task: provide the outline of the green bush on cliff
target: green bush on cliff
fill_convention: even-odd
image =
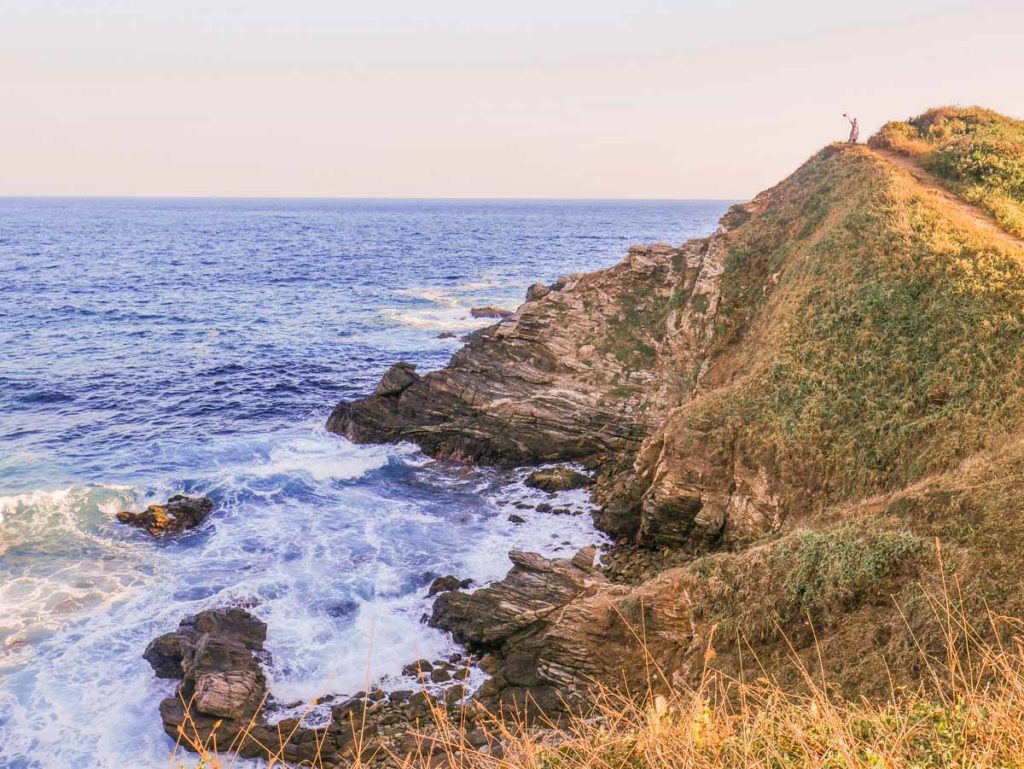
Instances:
[[[786,590],[794,614],[805,613],[815,616],[827,610],[838,611],[867,596],[886,578],[898,574],[907,563],[927,553],[927,543],[922,538],[903,531],[864,531],[848,525],[822,531],[805,530],[797,533],[789,547],[782,548],[775,557],[781,560]]]
[[[1024,236],[1024,121],[1011,119],[989,110],[974,107],[935,109],[904,122],[887,123],[871,142],[872,146],[892,149],[914,157],[925,167],[951,183],[957,193],[987,209],[1006,230]]]

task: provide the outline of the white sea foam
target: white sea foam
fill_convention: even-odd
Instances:
[[[450,331],[454,332],[471,330],[484,327],[494,322],[484,319],[478,319],[470,316],[468,308],[455,312],[426,309],[420,310],[385,308],[379,311],[380,316],[388,322],[397,325],[423,330]]]
[[[319,481],[356,479],[387,464],[389,455],[395,453],[388,447],[375,446],[362,448],[357,453],[341,441],[312,438],[298,438],[271,449],[267,462],[253,464],[243,472],[257,476],[300,474],[307,474],[314,480]]]
[[[461,308],[465,306],[461,300],[440,289],[434,288],[408,288],[394,291],[395,295],[423,300],[435,304],[446,306],[452,308]]]
[[[390,689],[414,683],[399,671],[414,659],[447,656],[454,648],[450,637],[420,622],[430,606],[425,593],[432,577],[450,572],[484,583],[506,573],[508,550],[517,547],[561,556],[598,539],[586,514],[555,516],[513,506],[520,499],[551,501],[547,495],[521,486],[523,471],[510,478],[488,471],[458,469],[427,460],[410,446],[358,447],[317,427],[299,427],[271,435],[235,436],[181,449],[181,465],[203,469],[189,477],[188,490],[213,494],[218,508],[200,531],[176,540],[156,541],[111,519],[118,509],[146,504],[182,490],[182,482],[167,478],[134,486],[93,486],[37,491],[0,498],[12,551],[32,551],[32,565],[0,585],[0,766],[41,754],[54,769],[86,766],[166,767],[170,744],[160,729],[157,704],[174,686],[154,678],[140,655],[151,638],[174,628],[183,616],[213,606],[243,602],[268,623],[269,679],[276,702],[304,702],[326,694],[349,695],[375,681]],[[551,503],[583,512],[588,506],[584,492],[569,492]],[[507,520],[513,512],[529,521],[521,526]]]

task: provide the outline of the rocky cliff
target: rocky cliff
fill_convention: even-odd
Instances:
[[[1016,425],[1018,390],[1003,373],[1021,365],[1020,250],[932,197],[912,176],[865,147],[837,145],[824,149],[784,182],[726,215],[717,234],[681,246],[635,247],[623,262],[609,270],[562,279],[508,319],[481,332],[441,371],[407,377],[366,400],[338,404],[328,427],[357,441],[413,440],[431,455],[486,462],[527,462],[581,459],[600,469],[596,493],[604,508],[599,524],[640,544],[704,550],[742,546],[831,504],[897,488],[950,466]]]
[[[471,338],[445,369],[420,375],[410,364],[395,363],[370,397],[336,406],[327,427],[358,442],[411,440],[431,455],[469,462],[516,464],[575,460],[594,470],[599,525],[618,537],[619,548],[597,565],[592,549],[563,560],[513,552],[507,577],[481,589],[440,591],[429,621],[467,645],[490,677],[475,697],[490,709],[541,710],[548,718],[586,707],[599,686],[642,695],[699,682],[710,665],[738,678],[752,671],[797,689],[819,673],[850,697],[888,696],[896,685],[941,684],[931,661],[947,649],[950,595],[962,622],[1017,649],[1019,626],[1003,619],[1024,616],[1019,577],[1024,564],[1024,242],[989,213],[1024,200],[1011,171],[1024,150],[1020,125],[992,113],[946,111],[887,129],[870,146],[833,145],[823,149],[780,184],[728,212],[715,234],[681,245],[636,247],[615,267],[532,287],[519,310]],[[221,718],[220,692],[238,690],[245,709],[265,684],[243,639],[229,639],[248,687],[205,660],[213,647],[195,620],[159,641],[151,658],[159,674],[182,678],[181,692],[203,694],[197,718]],[[955,152],[980,179],[964,197],[964,175],[942,177],[939,153]],[[534,485],[587,482],[576,473],[535,474]],[[172,698],[163,710],[169,732],[190,712]],[[331,725],[339,757],[352,735]],[[984,154],[964,150],[963,141],[984,143]]]
[[[716,665],[739,670],[744,645],[775,675],[817,645],[829,673],[854,695],[882,691],[896,678],[912,684],[921,673],[912,650],[930,638],[920,598],[940,575],[934,538],[942,542],[944,570],[956,570],[974,596],[997,596],[1008,612],[1020,609],[999,583],[1012,564],[1023,564],[1006,490],[993,468],[1015,465],[1024,394],[1024,246],[980,209],[880,148],[834,144],[820,151],[784,182],[728,212],[716,234],[680,246],[634,247],[619,266],[534,289],[514,315],[476,335],[444,370],[423,375],[393,369],[375,396],[336,407],[328,427],[357,441],[413,440],[432,455],[497,464],[579,459],[597,470],[598,525],[634,545],[683,553],[682,564],[632,586],[617,584],[578,562],[550,562],[518,554],[506,581],[472,594],[447,594],[438,601],[433,622],[494,656],[494,677],[481,696],[499,704],[528,697],[549,704],[596,681],[639,687],[691,680],[706,662],[702,651],[718,632]],[[977,487],[962,487],[965,472],[986,477]]]

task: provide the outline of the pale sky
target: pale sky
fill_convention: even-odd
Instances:
[[[0,195],[124,195],[641,198],[746,198],[776,182],[826,142],[846,137],[845,110],[861,117],[864,139],[886,120],[908,117],[936,104],[978,104],[1024,117],[1024,1],[874,0],[845,4],[830,2],[525,0],[0,0]]]

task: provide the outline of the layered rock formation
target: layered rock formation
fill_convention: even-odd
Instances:
[[[750,209],[739,207],[724,220],[721,235],[674,248],[664,244],[633,248],[622,264],[608,270],[563,278],[548,288],[531,287],[530,300],[507,319],[474,335],[445,369],[419,377],[406,377],[402,389],[389,386],[362,401],[340,403],[331,415],[327,427],[358,442],[413,440],[432,456],[493,463],[519,463],[577,459],[609,471],[626,469],[643,441],[664,417],[664,408],[689,398],[704,367],[718,302],[718,280],[725,256],[719,241],[730,224],[750,215]],[[396,370],[390,370],[382,381],[396,382]]]

